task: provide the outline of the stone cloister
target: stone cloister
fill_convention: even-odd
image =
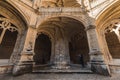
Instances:
[[[5,73],[12,73],[13,75],[17,75],[36,71],[47,70],[51,70],[62,71],[67,70],[72,72],[74,66],[76,71],[77,70],[86,68],[94,73],[105,75],[110,75],[113,73],[119,73],[120,69],[120,65],[119,61],[120,57],[120,32],[119,34],[120,28],[120,10],[119,1],[110,0],[107,4],[112,4],[102,11],[95,14],[95,9],[91,10],[88,4],[87,0],[76,0],[70,2],[66,0],[59,0],[56,2],[54,2],[58,0],[25,0],[27,1],[21,0],[15,0],[17,1],[9,0],[0,0],[0,73],[4,74]],[[96,6],[98,10],[103,9],[103,7]],[[107,6],[104,3],[103,6]],[[88,2],[91,3],[93,2]]]

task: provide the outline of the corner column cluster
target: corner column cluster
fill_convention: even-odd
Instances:
[[[89,25],[86,30],[88,39],[89,47],[89,51],[90,49],[89,54],[90,56],[91,70],[96,73],[108,76],[109,75],[110,75],[109,67],[108,66],[105,62],[105,60],[102,52],[100,48],[98,37],[95,25]]]

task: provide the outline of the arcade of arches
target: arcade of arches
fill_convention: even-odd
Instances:
[[[0,55],[0,64],[2,67],[0,66],[0,73],[13,73],[13,75],[16,75],[31,72],[36,72],[48,70],[53,70],[66,72],[65,71],[71,72],[75,70],[78,72],[82,70],[87,70],[91,71],[95,73],[106,75],[111,75],[111,73],[116,73],[120,72],[120,31],[120,2],[117,2],[113,4],[106,9],[102,13],[96,14],[100,16],[96,17],[91,17],[90,13],[86,10],[88,5],[83,0],[77,1],[79,0],[69,0],[72,2],[69,2],[68,0],[58,0],[54,0],[54,2],[50,2],[53,0],[47,0],[45,1],[41,0],[41,2],[37,0],[28,0],[29,3],[27,3],[22,0],[20,0],[20,7],[15,7],[18,5],[16,1],[15,6],[12,2],[12,0],[4,1],[1,0],[0,3]],[[67,1],[70,5],[66,5]]]

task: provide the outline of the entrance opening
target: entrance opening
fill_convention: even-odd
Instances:
[[[69,41],[69,45],[70,59],[72,64],[80,64],[84,67],[87,63],[89,61],[89,57],[88,52],[89,54],[89,49],[88,45],[86,32],[84,30],[76,34],[72,37],[70,43]]]
[[[0,45],[0,59],[10,59],[10,57],[13,52],[15,45],[17,37],[18,32],[16,31],[12,32],[8,30],[6,30],[5,34],[2,40],[2,43]],[[0,30],[0,33],[2,33],[2,30]]]
[[[36,65],[42,65],[40,64],[44,65],[42,64],[48,64],[50,62],[51,50],[51,43],[50,39],[47,35],[43,34],[41,34],[37,37],[35,45],[35,49],[33,50],[35,50],[35,54],[34,59]]]
[[[88,66],[85,65],[90,61],[89,56],[89,51],[87,37],[83,23],[76,19],[62,16],[61,17],[59,16],[60,17],[55,17],[49,18],[41,23],[39,28],[38,28],[39,30],[47,33],[52,36],[52,42],[53,40],[52,46],[52,50],[51,63],[49,67],[43,66],[45,65],[39,65],[39,67],[35,66],[33,70],[36,71],[39,69],[41,69],[41,70],[51,68],[51,67],[57,69],[64,69],[69,68],[71,70],[76,70],[74,69],[79,70],[84,68],[80,65],[82,65],[86,67],[83,69],[88,69]],[[49,62],[50,61],[51,49],[51,43],[48,36],[47,36],[43,34],[39,35],[36,41],[35,46],[35,54],[34,59],[37,65],[38,64],[45,64]],[[40,67],[42,66],[42,68]],[[81,56],[83,57],[80,57]],[[70,68],[69,67],[70,65]]]
[[[120,57],[120,42],[118,38],[118,37],[114,31],[113,32],[109,32],[105,33],[105,36],[108,47],[109,51],[113,58],[119,59]]]

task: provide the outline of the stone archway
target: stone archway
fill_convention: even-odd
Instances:
[[[47,35],[43,34],[39,34],[37,37],[35,44],[34,53],[35,51],[34,60],[36,65],[42,65],[49,64],[50,63],[51,51],[51,43],[50,39]]]
[[[12,23],[11,24],[10,20],[2,16],[0,16],[0,54],[1,52],[0,61],[1,59],[4,63],[8,63],[8,61],[9,61],[11,57],[13,52],[14,52],[16,42],[18,35],[19,32],[17,27]]]
[[[60,16],[56,17],[52,17],[45,20],[47,21],[42,22],[39,27],[38,30],[43,30],[50,33],[50,34],[53,38],[52,43],[52,54],[50,55],[52,55],[51,59],[52,57],[52,62],[50,62],[54,64],[53,68],[61,69],[65,69],[69,67],[67,66],[71,66],[71,63],[69,62],[72,62],[72,61],[76,63],[79,64],[79,60],[78,60],[75,62],[75,57],[70,56],[71,54],[75,56],[78,56],[80,52],[81,53],[82,53],[84,57],[84,62],[82,63],[87,64],[87,61],[88,63],[90,59],[88,58],[90,57],[88,53],[89,53],[88,42],[87,43],[87,38],[84,25],[78,20],[77,20],[73,18],[63,16]],[[78,36],[75,38],[82,38],[80,37],[84,38],[84,39],[76,43],[75,42],[76,46],[75,49],[76,49],[75,53],[72,53],[72,51],[68,49],[72,49],[70,48],[69,47],[69,43],[72,43],[73,46],[74,42],[74,40],[72,40],[74,36]],[[85,48],[87,49],[83,50],[81,49]],[[72,58],[72,60],[70,61],[70,58]],[[80,34],[81,35],[76,35],[76,34]],[[82,46],[83,45],[85,46]]]
[[[117,1],[109,6],[110,7],[105,7],[107,8],[103,10],[102,13],[101,12],[97,18],[96,16],[96,28],[98,32],[98,34],[100,45],[101,48],[103,53],[104,53],[105,61],[109,64],[112,60],[113,62],[114,57],[115,57],[116,53],[115,54],[113,57],[112,52],[116,52],[116,51],[110,49],[114,49],[113,48],[112,46],[113,44],[115,49],[115,44],[117,43],[118,43],[117,37],[118,39],[118,37],[115,31],[112,30],[116,28],[116,23],[117,25],[120,21],[119,18],[120,14],[119,16],[120,12],[120,8],[119,4],[120,6],[119,0]],[[115,43],[110,43],[114,41],[115,41]],[[116,46],[117,48],[118,44]],[[119,51],[119,49],[116,50]],[[114,7],[114,11],[113,9]],[[108,37],[109,35],[109,39]],[[111,39],[113,40],[110,40]]]
[[[106,63],[106,64],[110,69],[110,73],[119,73],[120,69],[118,66],[120,66],[119,61],[120,61],[120,57],[119,50],[120,52],[119,43],[120,45],[119,40],[119,25],[117,24],[120,24],[120,8],[119,4],[120,5],[119,1],[117,1],[106,9],[105,8],[104,12],[102,12],[99,16],[96,21],[96,28],[98,32],[99,41],[100,43],[100,47],[104,57],[104,59]]]
[[[120,23],[118,18],[118,21],[114,21],[114,23],[111,23],[107,28],[106,26],[104,33],[105,31],[105,38],[108,48],[109,51],[113,59],[119,59],[120,57],[120,53],[119,55],[120,49]]]
[[[5,53],[6,54],[5,56],[1,56],[0,58],[0,62],[4,61],[2,62],[7,65],[5,66],[8,66],[10,64],[16,63],[16,60],[17,62],[20,58],[20,54],[24,46],[24,44],[23,46],[25,40],[27,28],[27,24],[26,21],[19,12],[20,11],[18,11],[11,5],[10,4],[3,1],[0,1],[0,4],[3,4],[1,5],[0,6],[0,10],[2,10],[0,13],[0,46],[1,50],[0,48],[0,53],[3,54]]]

